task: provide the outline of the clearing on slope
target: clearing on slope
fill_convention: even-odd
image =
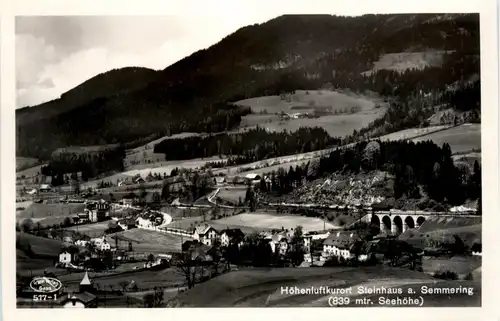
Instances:
[[[431,140],[432,141],[439,146],[445,143],[449,144],[454,154],[469,151],[476,151],[481,149],[481,124],[464,124],[456,127],[422,136],[413,140],[415,142]]]
[[[326,90],[296,90],[295,93],[278,96],[267,96],[250,98],[236,102],[235,104],[251,108],[254,114],[243,116],[240,127],[243,129],[252,128],[258,125],[271,131],[294,131],[302,127],[323,127],[332,137],[341,137],[351,134],[355,130],[365,127],[371,122],[382,115],[386,108],[377,108],[386,104],[375,94],[357,95],[350,92],[341,92]]]
[[[368,76],[380,70],[391,70],[401,72],[414,69],[421,70],[430,67],[434,67],[441,66],[443,62],[443,55],[448,52],[439,50],[431,51],[422,52],[407,52],[391,53],[380,56],[378,60],[374,62],[374,65],[372,69],[361,73],[365,76]]]

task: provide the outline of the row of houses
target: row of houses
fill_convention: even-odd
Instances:
[[[307,233],[303,235],[303,243],[307,254],[313,252],[312,245],[313,241],[321,241],[323,246],[321,255],[326,258],[333,256],[341,257],[344,259],[349,259],[353,257],[352,248],[355,243],[362,240],[356,232],[350,231],[333,231],[335,232]],[[210,247],[214,245],[216,241],[219,241],[221,246],[227,246],[233,242],[241,246],[243,242],[245,235],[240,229],[225,229],[219,232],[213,227],[208,224],[202,224],[187,231],[192,234],[192,238],[200,243]],[[288,251],[293,238],[294,231],[292,230],[286,230],[271,232],[263,232],[258,235],[263,239],[268,240],[273,252],[277,252],[281,255],[285,255]]]

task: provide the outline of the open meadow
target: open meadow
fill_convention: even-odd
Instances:
[[[242,117],[242,126],[253,126],[257,123],[260,128],[266,128],[267,130],[279,132],[284,130],[291,131],[295,131],[303,127],[321,127],[332,137],[343,137],[352,134],[353,130],[358,130],[367,126],[373,121],[383,115],[384,109],[380,108],[346,115],[333,115],[321,116],[317,118],[305,118],[282,120],[277,116],[263,120],[261,115],[249,115]]]
[[[105,221],[101,222],[95,223],[90,224],[78,225],[66,228],[64,229],[68,231],[73,231],[77,232],[81,234],[87,235],[90,237],[99,237],[103,235],[105,230],[107,230],[108,226],[111,221]]]
[[[55,260],[57,260],[60,253],[67,245],[59,240],[44,238],[25,233],[16,232],[16,272],[20,275],[24,276],[39,275],[43,275],[43,271],[47,268],[53,266]]]
[[[185,241],[189,238],[183,238],[179,236],[156,231],[137,228],[132,229],[108,235],[111,244],[115,245],[115,237],[118,237],[118,246],[124,249],[128,249],[129,242],[131,242],[133,247],[133,252],[161,253],[176,252],[180,252],[182,241]]]
[[[428,246],[442,242],[449,241],[450,243],[454,242],[454,236],[459,237],[466,247],[471,248],[475,243],[482,244],[482,224],[464,225],[468,224],[462,220],[458,226],[451,226],[447,228],[443,226],[438,229],[427,230],[423,229],[423,230],[416,229],[416,231],[410,230],[398,237],[414,246],[422,249]],[[422,227],[425,228],[426,221]]]
[[[420,137],[413,140],[415,142],[431,140],[432,141],[439,146],[445,143],[449,144],[453,153],[460,153],[468,151],[479,150],[481,149],[481,124],[464,124],[459,126]]]
[[[379,70],[387,70],[402,71],[414,69],[420,70],[429,67],[441,66],[443,62],[443,55],[446,51],[442,51],[432,50],[434,51],[416,52],[408,52],[392,53],[381,55],[378,60],[374,62],[374,66],[371,70],[363,72],[363,75],[367,76]]]
[[[296,90],[294,94],[290,94],[284,99],[277,95],[256,97],[242,100],[235,102],[236,105],[250,107],[254,113],[266,113],[268,114],[286,112],[291,112],[294,110],[298,110],[297,107],[302,107],[299,109],[313,109],[317,108],[330,107],[334,110],[340,111],[354,107],[364,111],[373,109],[375,106],[375,102],[381,102],[381,99],[373,99],[376,97],[368,97],[348,92],[341,92],[326,90]]]
[[[251,128],[257,126],[273,131],[294,131],[302,127],[313,127],[317,126],[323,128],[333,137],[341,137],[352,134],[353,130],[358,130],[383,115],[385,108],[376,108],[384,103],[377,97],[372,97],[326,90],[298,90],[284,99],[279,96],[267,96],[250,98],[236,102],[235,104],[252,108],[253,114],[242,117],[240,128]],[[317,109],[322,111],[329,110],[320,116],[315,118],[283,119],[278,116],[281,112],[290,113],[315,113]]]
[[[209,223],[214,225],[225,226],[243,226],[256,229],[281,229],[282,227],[286,229],[293,229],[300,225],[303,229],[304,232],[339,228],[327,221],[324,222],[322,219],[316,218],[305,217],[297,215],[290,215],[271,213],[244,213],[241,214],[212,221]]]
[[[32,167],[33,167],[39,163],[39,160],[35,158],[25,157],[18,157],[20,156],[16,157],[16,172],[31,168]]]
[[[456,273],[458,278],[462,279],[467,276],[467,274],[471,273],[482,266],[482,258],[479,256],[454,256],[452,257],[424,257],[422,263],[423,272],[433,274],[437,272],[444,272],[448,271]]]
[[[247,187],[221,187],[219,191],[217,194],[216,198],[233,204],[237,204],[240,200],[244,203],[245,199]]]
[[[25,209],[16,213],[16,217],[18,222],[20,222],[27,218],[31,219],[35,223],[39,223],[43,225],[50,225],[62,223],[66,217],[72,216],[78,213],[83,213],[85,206],[84,204],[60,203],[50,204],[38,203],[34,203]]]
[[[412,139],[425,135],[443,130],[454,127],[450,125],[440,125],[438,126],[432,126],[420,128],[412,128],[406,129],[385,135],[376,138],[377,140],[386,141],[392,141]]]
[[[424,306],[438,306],[443,303],[447,303],[453,306],[480,306],[481,302],[480,291],[480,282],[441,281],[434,279],[424,273],[395,268],[377,266],[373,267],[349,268],[344,267],[320,268],[253,268],[243,269],[225,274],[198,285],[188,291],[181,293],[167,305],[171,307],[300,307],[327,307],[330,294],[321,293],[317,294],[288,294],[281,291],[281,287],[296,286],[302,288],[325,286],[336,288],[352,288],[351,293],[337,295],[350,298],[349,306],[360,306],[354,299],[367,296],[359,292],[359,288],[387,287],[385,288],[404,287],[406,292],[409,287],[414,288],[416,293],[415,297],[424,296]],[[474,290],[474,295],[458,294],[452,298],[448,295],[427,295],[421,292],[422,285],[430,287],[471,286]],[[373,306],[379,306],[378,298],[381,294],[372,296]],[[398,295],[386,295],[392,299]],[[208,291],[211,295],[207,296]]]
[[[41,168],[48,164],[40,164],[42,165],[38,165],[31,167],[27,168],[17,171],[16,172],[16,177],[20,178],[23,177],[32,177],[40,174],[41,172]]]

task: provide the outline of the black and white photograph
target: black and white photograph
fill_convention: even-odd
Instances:
[[[139,15],[15,15],[15,298],[17,309],[62,308],[228,308],[335,307],[356,308],[405,307],[482,307],[483,213],[483,178],[481,114],[488,107],[482,105],[482,13],[400,13],[324,14],[253,12],[223,16]],[[1,222],[3,231],[14,227]]]

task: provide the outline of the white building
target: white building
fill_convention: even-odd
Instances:
[[[351,231],[338,231],[340,232],[333,233],[324,241],[323,248],[323,255],[327,257],[334,256],[339,258],[341,257],[345,259],[350,259],[354,256],[350,251],[351,247],[357,242],[361,240],[358,235]]]
[[[239,229],[226,229],[221,232],[220,236],[221,246],[228,246],[232,242],[237,242],[239,246],[241,244],[244,237],[244,233]]]
[[[288,243],[287,239],[286,232],[282,232],[272,235],[268,235],[264,238],[270,241],[269,243],[273,252],[274,253],[278,252],[280,255],[284,255],[287,253],[288,247]]]
[[[308,253],[312,252],[311,251],[312,237],[311,235],[304,235],[303,238],[304,243],[304,247],[306,248]]]
[[[261,178],[261,176],[255,173],[250,173],[246,175],[245,174],[245,179],[249,182],[253,183],[251,184],[256,184],[260,182]]]
[[[152,228],[154,227],[154,223],[151,220],[142,218],[143,217],[138,217],[136,220],[136,225],[141,228]]]
[[[40,184],[39,191],[42,192],[49,192],[51,189],[50,185],[46,184],[42,184],[41,186]]]
[[[88,243],[88,241],[82,240],[77,240],[75,243],[75,245],[85,247]]]
[[[219,236],[217,232],[214,228],[207,224],[205,224],[197,226],[193,234],[193,239],[198,240],[199,242],[208,246],[212,246],[214,242]]]
[[[95,238],[90,241],[94,244],[94,245],[96,249],[101,250],[99,251],[111,250],[111,246],[110,244],[104,236],[101,238]]]
[[[64,264],[68,264],[71,263],[72,259],[72,255],[67,251],[63,251],[59,256],[59,262]]]

